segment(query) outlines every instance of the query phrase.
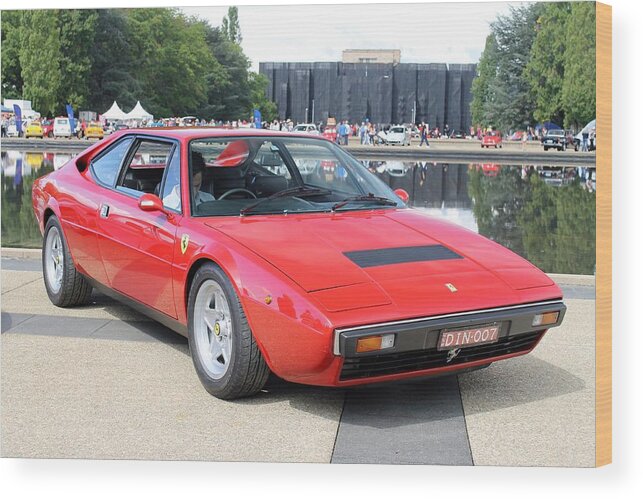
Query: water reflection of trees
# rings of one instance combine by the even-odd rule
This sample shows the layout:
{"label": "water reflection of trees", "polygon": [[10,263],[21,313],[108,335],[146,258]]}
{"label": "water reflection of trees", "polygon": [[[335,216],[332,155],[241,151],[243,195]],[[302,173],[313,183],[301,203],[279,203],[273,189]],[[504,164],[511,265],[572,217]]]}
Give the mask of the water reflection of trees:
{"label": "water reflection of trees", "polygon": [[469,193],[473,201],[473,210],[480,234],[492,239],[516,252],[547,272],[562,273],[593,274],[595,270],[595,192],[584,188],[581,179],[573,175],[567,178],[568,182],[558,186],[548,185],[534,169],[526,171],[518,168],[502,167],[491,177],[480,169],[474,168],[469,169]]}
{"label": "water reflection of trees", "polygon": [[21,172],[14,176],[5,175],[3,170],[1,178],[2,191],[1,208],[1,229],[2,245],[9,247],[13,246],[28,247],[41,247],[42,239],[32,206],[31,193],[33,182],[36,178],[53,171],[53,165],[44,159],[38,168],[32,168],[31,173],[26,175]]}

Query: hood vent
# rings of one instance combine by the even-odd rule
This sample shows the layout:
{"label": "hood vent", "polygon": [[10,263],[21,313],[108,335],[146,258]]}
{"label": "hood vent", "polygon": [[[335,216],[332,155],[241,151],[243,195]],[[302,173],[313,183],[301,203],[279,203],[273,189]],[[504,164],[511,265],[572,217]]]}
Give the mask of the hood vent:
{"label": "hood vent", "polygon": [[414,246],[345,252],[344,255],[360,267],[364,268],[397,264],[404,263],[429,261],[459,259],[464,258],[447,247],[440,245],[429,245],[427,246]]}

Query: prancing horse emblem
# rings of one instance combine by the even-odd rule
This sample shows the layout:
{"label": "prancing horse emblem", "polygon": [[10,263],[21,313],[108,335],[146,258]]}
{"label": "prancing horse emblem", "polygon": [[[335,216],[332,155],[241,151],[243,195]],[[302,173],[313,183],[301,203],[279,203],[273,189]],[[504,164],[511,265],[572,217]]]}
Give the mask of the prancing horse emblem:
{"label": "prancing horse emblem", "polygon": [[181,250],[183,254],[185,253],[188,247],[189,239],[189,235],[187,234],[183,234],[181,240]]}
{"label": "prancing horse emblem", "polygon": [[453,359],[457,357],[461,350],[460,348],[455,348],[457,349],[452,349],[448,351],[447,356],[446,363],[450,363]]}
{"label": "prancing horse emblem", "polygon": [[453,293],[454,293],[458,291],[456,287],[451,283],[445,283],[445,286]]}

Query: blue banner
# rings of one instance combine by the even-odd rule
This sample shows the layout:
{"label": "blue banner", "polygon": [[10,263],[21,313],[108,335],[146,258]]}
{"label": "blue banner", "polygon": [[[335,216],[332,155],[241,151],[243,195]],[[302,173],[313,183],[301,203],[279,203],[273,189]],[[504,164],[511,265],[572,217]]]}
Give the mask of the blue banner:
{"label": "blue banner", "polygon": [[22,135],[22,120],[21,107],[14,103],[13,107],[16,121],[16,130],[18,131],[19,135]]}
{"label": "blue banner", "polygon": [[73,108],[72,108],[71,104],[67,104],[66,106],[67,114],[69,121],[70,125],[71,135],[75,135],[75,124]]}
{"label": "blue banner", "polygon": [[254,112],[254,118],[255,128],[262,128],[262,124],[261,113],[258,109],[254,109],[253,114]]}

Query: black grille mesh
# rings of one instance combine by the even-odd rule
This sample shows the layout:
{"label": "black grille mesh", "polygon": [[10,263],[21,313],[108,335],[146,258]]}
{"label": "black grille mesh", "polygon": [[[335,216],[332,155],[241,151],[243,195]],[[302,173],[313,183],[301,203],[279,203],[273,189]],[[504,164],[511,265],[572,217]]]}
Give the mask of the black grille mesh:
{"label": "black grille mesh", "polygon": [[542,335],[543,331],[539,331],[508,337],[502,338],[496,343],[462,349],[458,356],[449,363],[446,362],[448,351],[439,351],[435,348],[424,350],[345,359],[340,376],[340,381],[422,370],[454,365],[530,350],[538,341]]}

